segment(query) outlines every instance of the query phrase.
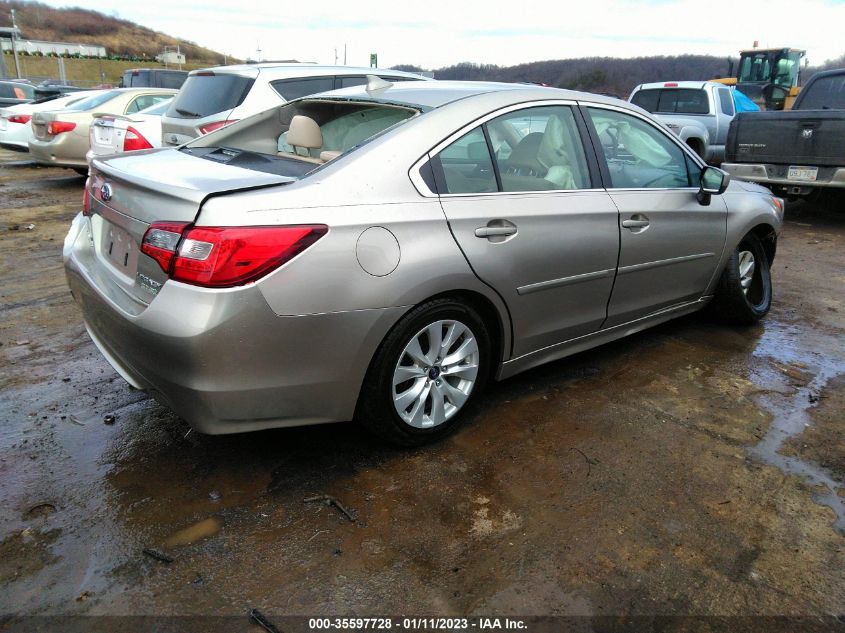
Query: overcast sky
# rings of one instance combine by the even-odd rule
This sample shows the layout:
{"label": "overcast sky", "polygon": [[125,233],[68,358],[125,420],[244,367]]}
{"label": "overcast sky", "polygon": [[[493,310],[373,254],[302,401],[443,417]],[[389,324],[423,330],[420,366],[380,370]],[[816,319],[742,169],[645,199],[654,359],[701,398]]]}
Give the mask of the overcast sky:
{"label": "overcast sky", "polygon": [[80,5],[131,20],[148,27],[241,58],[256,58],[259,46],[261,59],[293,59],[333,64],[336,50],[342,64],[345,43],[349,65],[368,65],[370,52],[378,53],[382,68],[406,62],[430,69],[465,61],[506,65],[532,61],[588,56],[633,56],[690,53],[735,56],[740,48],[750,47],[756,39],[762,45],[804,47],[811,65],[845,54],[845,0],[591,0],[576,3],[569,0],[500,1],[436,0],[405,2],[398,0],[322,0],[316,1],[198,0],[45,0],[52,6]]}

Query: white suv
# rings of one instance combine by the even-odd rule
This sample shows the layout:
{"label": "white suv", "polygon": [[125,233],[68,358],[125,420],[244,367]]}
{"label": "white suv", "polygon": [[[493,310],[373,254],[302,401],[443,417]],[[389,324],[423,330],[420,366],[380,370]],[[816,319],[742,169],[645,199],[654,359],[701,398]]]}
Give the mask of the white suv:
{"label": "white suv", "polygon": [[217,67],[192,71],[161,120],[163,146],[177,146],[241,119],[263,111],[275,105],[308,95],[367,83],[367,75],[375,75],[389,82],[419,80],[426,80],[423,76],[400,71],[342,66],[322,66],[311,64],[258,63]]}

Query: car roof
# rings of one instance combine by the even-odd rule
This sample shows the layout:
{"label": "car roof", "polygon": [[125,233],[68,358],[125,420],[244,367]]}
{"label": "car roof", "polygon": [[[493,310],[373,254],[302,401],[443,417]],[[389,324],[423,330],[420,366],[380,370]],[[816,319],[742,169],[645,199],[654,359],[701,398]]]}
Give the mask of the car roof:
{"label": "car roof", "polygon": [[428,79],[419,74],[387,69],[363,67],[312,64],[306,63],[288,63],[266,62],[264,63],[257,63],[210,67],[191,71],[189,75],[211,71],[229,74],[240,74],[253,77],[259,74],[269,74],[287,77],[323,76],[336,75],[359,75],[366,74],[402,76],[418,79]]}
{"label": "car roof", "polygon": [[544,87],[528,84],[470,81],[437,81],[426,82],[398,82],[386,89],[367,92],[365,86],[355,86],[309,96],[304,99],[311,99],[325,97],[384,102],[429,108],[437,108],[456,101],[480,95],[510,91],[519,92],[518,99],[524,101],[554,99],[589,101],[599,103],[619,104],[630,107],[628,103],[612,97],[563,89]]}
{"label": "car roof", "polygon": [[702,89],[708,86],[715,86],[728,87],[723,84],[716,82],[697,80],[699,81],[676,81],[656,82],[641,84],[635,90],[673,88]]}

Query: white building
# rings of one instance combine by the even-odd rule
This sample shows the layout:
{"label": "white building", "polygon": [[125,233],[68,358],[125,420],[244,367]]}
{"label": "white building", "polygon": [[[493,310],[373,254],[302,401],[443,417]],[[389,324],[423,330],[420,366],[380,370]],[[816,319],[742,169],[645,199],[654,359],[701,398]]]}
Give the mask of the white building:
{"label": "white building", "polygon": [[[16,44],[19,54],[26,52],[31,54],[38,52],[43,54],[52,53],[58,55],[75,55],[79,54],[88,57],[106,57],[107,55],[105,47],[97,45],[75,43],[42,41],[19,39],[16,40]],[[7,39],[0,39],[0,48],[3,52],[12,50],[11,40]]]}

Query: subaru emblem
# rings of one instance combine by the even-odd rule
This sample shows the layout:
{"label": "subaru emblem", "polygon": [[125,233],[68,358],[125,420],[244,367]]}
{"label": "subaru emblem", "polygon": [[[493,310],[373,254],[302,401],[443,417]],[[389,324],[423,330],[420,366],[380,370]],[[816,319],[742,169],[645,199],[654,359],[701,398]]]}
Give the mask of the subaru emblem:
{"label": "subaru emblem", "polygon": [[103,183],[101,190],[101,199],[107,202],[111,199],[112,195],[111,186],[107,183]]}

